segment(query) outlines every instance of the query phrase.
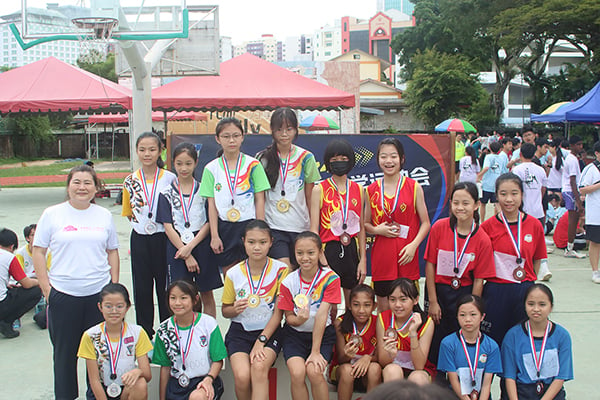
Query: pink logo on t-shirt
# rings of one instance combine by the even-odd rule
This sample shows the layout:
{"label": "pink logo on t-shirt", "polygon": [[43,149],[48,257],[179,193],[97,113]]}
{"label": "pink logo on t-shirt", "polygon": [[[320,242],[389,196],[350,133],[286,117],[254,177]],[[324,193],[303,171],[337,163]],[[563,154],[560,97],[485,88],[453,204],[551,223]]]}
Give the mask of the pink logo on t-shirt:
{"label": "pink logo on t-shirt", "polygon": [[129,336],[124,338],[124,343],[129,344],[127,343],[132,343],[134,340],[133,336]]}
{"label": "pink logo on t-shirt", "polygon": [[64,227],[63,230],[64,231],[70,232],[74,231],[77,231],[77,228],[71,225]]}

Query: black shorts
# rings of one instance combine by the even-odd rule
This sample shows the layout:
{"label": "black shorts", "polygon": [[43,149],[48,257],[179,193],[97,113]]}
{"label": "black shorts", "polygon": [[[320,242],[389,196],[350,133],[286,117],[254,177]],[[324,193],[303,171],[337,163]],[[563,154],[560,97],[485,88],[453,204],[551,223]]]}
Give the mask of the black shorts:
{"label": "black shorts", "polygon": [[249,221],[234,222],[224,221],[219,218],[218,227],[219,236],[223,244],[223,253],[216,255],[217,264],[221,267],[229,266],[241,261],[247,257],[245,251],[242,240],[246,226]]}
{"label": "black shorts", "polygon": [[585,225],[586,231],[586,239],[594,243],[600,243],[600,225]]}
{"label": "black shorts", "polygon": [[[262,330],[249,331],[245,330],[242,324],[237,322],[232,321],[225,337],[225,345],[227,349],[228,357],[236,353],[240,352],[249,354],[262,331]],[[278,328],[275,332],[269,339],[265,345],[265,347],[271,348],[277,356],[281,350],[282,345],[280,337],[281,328]]]}
{"label": "black shorts", "polygon": [[497,200],[495,192],[492,192],[482,191],[481,203],[486,204],[489,202],[493,203],[497,203]]}
{"label": "black shorts", "polygon": [[[170,400],[188,400],[191,393],[195,390],[197,386],[206,376],[206,375],[198,377],[190,378],[189,386],[185,387],[180,386],[177,379],[171,376],[167,383],[166,394],[166,398]],[[213,387],[215,395],[214,399],[217,400],[223,395],[224,389],[222,380],[220,376],[217,376],[213,381]]]}
{"label": "black shorts", "polygon": [[325,243],[324,250],[325,256],[331,269],[340,277],[341,287],[345,289],[352,289],[358,284],[357,273],[357,269],[359,261],[357,241],[357,237],[354,237],[348,246],[344,246],[338,241],[332,241]]}
{"label": "black shorts", "polygon": [[[550,384],[544,384],[544,386],[541,394],[537,394],[536,388],[537,384],[527,384],[516,382],[518,398],[524,400],[536,400],[541,399],[543,395],[549,388]],[[560,391],[552,398],[555,400],[566,400],[566,393],[563,386]]]}
{"label": "black shorts", "polygon": [[[286,361],[292,357],[300,357],[306,360],[310,355],[312,348],[312,332],[302,332],[298,331],[286,324],[282,327],[283,349],[283,353]],[[320,353],[326,361],[330,362],[332,357],[333,351],[336,341],[336,334],[334,326],[331,325],[326,327],[323,335],[320,349]]]}
{"label": "black shorts", "polygon": [[273,236],[273,243],[269,252],[269,257],[276,259],[286,258],[290,259],[292,265],[296,265],[296,261],[295,257],[294,246],[295,240],[299,233],[294,232],[290,232],[272,229],[271,231]]}
{"label": "black shorts", "polygon": [[184,260],[174,258],[177,250],[171,242],[167,240],[167,285],[177,280],[185,280],[195,284],[200,292],[207,292],[222,287],[223,284],[219,270],[215,260],[215,256],[210,246],[210,237],[207,237],[202,241],[193,249],[191,254],[196,260],[199,266],[200,272],[191,272],[188,270]]}
{"label": "black shorts", "polygon": [[[376,295],[380,297],[388,297],[390,294],[391,285],[394,280],[387,280],[383,281],[374,281],[373,284],[373,288]],[[414,283],[418,293],[420,292],[420,287],[419,282],[420,281],[416,280],[412,282]]]}

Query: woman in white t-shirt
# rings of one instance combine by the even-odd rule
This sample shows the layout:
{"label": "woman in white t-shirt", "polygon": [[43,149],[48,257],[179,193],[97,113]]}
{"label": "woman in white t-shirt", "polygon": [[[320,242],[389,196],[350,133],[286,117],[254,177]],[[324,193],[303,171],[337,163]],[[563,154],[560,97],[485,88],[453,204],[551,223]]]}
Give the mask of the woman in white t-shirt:
{"label": "woman in white t-shirt", "polygon": [[457,178],[459,182],[467,182],[477,183],[477,175],[481,169],[478,161],[476,155],[475,149],[471,146],[467,146],[465,150],[466,155],[460,159],[459,164],[459,170]]}
{"label": "woman in white t-shirt", "polygon": [[[103,317],[97,306],[101,289],[110,282],[119,282],[119,268],[118,239],[111,212],[91,202],[95,196],[99,182],[94,170],[85,164],[71,169],[67,179],[68,201],[47,208],[43,213],[38,223],[34,240],[33,255],[34,268],[43,293],[48,303],[48,325],[50,337],[54,348],[54,384],[55,398],[66,399],[75,399],[79,395],[77,381],[77,356],[78,344],[84,331],[102,321]],[[49,272],[46,267],[46,254],[48,250],[53,254]]]}

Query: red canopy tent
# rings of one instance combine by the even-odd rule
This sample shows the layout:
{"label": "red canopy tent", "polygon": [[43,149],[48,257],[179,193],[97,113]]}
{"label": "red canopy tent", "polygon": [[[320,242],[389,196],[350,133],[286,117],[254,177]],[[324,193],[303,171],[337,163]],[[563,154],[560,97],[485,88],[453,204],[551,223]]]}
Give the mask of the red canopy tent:
{"label": "red canopy tent", "polygon": [[305,77],[247,53],[220,64],[220,76],[188,76],[154,89],[152,93],[153,110],[192,110],[215,111],[227,110],[232,111],[243,110],[274,109],[278,107],[288,107],[300,109],[318,110],[355,107],[355,96]]}
{"label": "red canopy tent", "polygon": [[85,112],[89,110],[103,109],[108,110],[131,109],[131,91],[115,83],[52,57],[44,59],[0,74],[0,113],[70,111]]}

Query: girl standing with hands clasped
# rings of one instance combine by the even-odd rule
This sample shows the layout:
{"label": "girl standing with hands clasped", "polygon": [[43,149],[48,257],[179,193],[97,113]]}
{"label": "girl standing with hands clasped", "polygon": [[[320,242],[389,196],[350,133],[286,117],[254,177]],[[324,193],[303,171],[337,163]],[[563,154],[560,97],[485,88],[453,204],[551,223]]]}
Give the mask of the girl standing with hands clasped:
{"label": "girl standing with hands clasped", "polygon": [[127,289],[122,284],[112,283],[105,286],[100,293],[100,299],[98,306],[104,318],[103,322],[89,329],[83,334],[79,348],[78,357],[85,359],[88,377],[94,395],[97,400],[112,398],[119,398],[123,400],[142,400],[148,397],[147,383],[151,378],[151,371],[147,355],[152,349],[152,345],[145,331],[138,325],[125,323],[124,318],[131,305]]}
{"label": "girl standing with hands clasped", "polygon": [[202,303],[206,314],[216,317],[216,308],[213,290],[223,286],[218,269],[214,262],[212,250],[210,249],[209,228],[206,215],[205,200],[199,193],[200,183],[194,179],[194,173],[197,163],[197,152],[193,144],[187,143],[181,143],[174,149],[172,160],[178,178],[160,194],[157,214],[157,221],[163,224],[168,238],[167,249],[168,283],[182,279],[194,282],[199,289]]}
{"label": "girl standing with hands clasped", "polygon": [[365,284],[358,284],[350,293],[350,307],[343,316],[339,317],[334,323],[336,330],[336,346],[331,367],[331,380],[337,382],[338,399],[343,400],[351,399],[354,388],[358,382],[360,388],[366,388],[367,392],[376,387],[381,381],[381,367],[377,361],[376,344],[376,315],[372,314],[376,307],[374,290]]}
{"label": "girl standing with hands clasped", "polygon": [[365,228],[368,233],[376,236],[371,252],[371,263],[373,286],[376,294],[379,312],[389,309],[387,298],[391,290],[391,284],[395,279],[403,277],[414,281],[417,288],[420,275],[417,253],[420,245],[427,235],[430,227],[430,223],[422,187],[413,179],[403,176],[400,172],[405,162],[404,148],[397,138],[385,138],[378,144],[377,159],[384,176],[367,187],[368,203],[365,214]]}
{"label": "girl standing with hands clasped", "polygon": [[217,256],[218,265],[222,267],[223,274],[233,265],[246,257],[241,239],[247,221],[255,218],[264,220],[265,212],[265,197],[264,192],[270,188],[269,182],[262,166],[258,160],[245,154],[240,151],[243,140],[243,128],[240,121],[234,118],[224,118],[216,125],[216,140],[222,147],[222,154],[207,164],[204,169],[200,189],[200,195],[208,199],[208,208],[211,239],[210,245],[213,251]]}
{"label": "girl standing with hands clasped", "polygon": [[377,332],[377,346],[379,363],[383,366],[383,382],[406,378],[419,384],[430,383],[436,372],[435,366],[428,359],[429,351],[434,331],[433,321],[421,309],[419,305],[419,295],[413,281],[406,278],[400,278],[393,281],[390,286],[391,291],[388,297],[390,309],[381,312],[378,317]]}
{"label": "girl standing with hands clasped", "polygon": [[547,258],[545,240],[543,228],[539,220],[522,212],[523,183],[517,175],[511,173],[507,173],[498,177],[496,184],[496,195],[501,212],[485,221],[480,227],[488,234],[491,241],[494,254],[494,263],[489,263],[484,275],[486,282],[483,291],[483,298],[488,306],[486,317],[481,329],[494,339],[497,343],[501,343],[508,329],[526,318],[525,310],[523,306],[526,291],[536,280],[541,260]]}
{"label": "girl standing with hands clasped", "polygon": [[308,390],[304,380],[307,376],[311,384],[312,395],[315,400],[328,400],[328,385],[323,375],[331,358],[336,338],[335,329],[331,323],[330,307],[341,302],[340,278],[330,269],[319,265],[319,260],[322,255],[322,243],[318,235],[312,232],[302,232],[295,239],[295,254],[299,267],[288,275],[281,284],[278,306],[285,314],[286,322],[282,331],[284,356],[290,373],[292,399],[297,400],[309,398]]}
{"label": "girl standing with hands clasped", "polygon": [[483,288],[483,277],[488,265],[494,263],[492,248],[489,238],[479,225],[479,206],[478,189],[473,182],[459,182],[454,187],[450,196],[450,205],[451,217],[437,220],[431,229],[425,253],[426,267],[426,310],[436,324],[435,332],[429,357],[433,362],[437,362],[440,343],[445,336],[459,329],[456,317],[456,306],[458,299],[467,294],[481,296]]}
{"label": "girl standing with hands clasped", "polygon": [[349,309],[349,298],[350,290],[358,284],[363,282],[366,276],[366,238],[363,215],[364,203],[362,186],[350,180],[347,175],[355,165],[355,158],[354,151],[350,143],[344,140],[334,139],[328,143],[324,153],[324,164],[332,176],[314,187],[311,202],[311,231],[317,233],[325,244],[323,256],[320,261],[325,265],[329,265],[340,278],[345,297],[346,309]]}
{"label": "girl standing with hands clasped", "polygon": [[314,183],[320,179],[320,175],[314,155],[310,152],[294,144],[294,140],[298,135],[298,121],[295,113],[291,108],[277,108],[272,114],[270,124],[273,143],[257,156],[264,168],[270,183],[271,189],[266,191],[265,214],[265,220],[272,229],[274,240],[269,253],[270,256],[291,265],[294,255],[293,245],[296,234],[310,229],[310,216],[309,209]]}
{"label": "girl standing with hands clasped", "polygon": [[218,375],[223,365],[223,359],[227,356],[225,347],[218,324],[214,318],[201,312],[201,305],[198,291],[194,285],[186,281],[179,280],[172,283],[167,290],[170,308],[174,315],[162,322],[157,331],[152,362],[161,366],[160,375],[160,400],[180,400],[186,399],[193,400],[206,400],[219,399],[223,392],[223,384],[221,379]]}
{"label": "girl standing with hands clasped", "polygon": [[549,320],[549,315],[553,308],[553,295],[550,289],[542,284],[534,284],[527,289],[525,296],[525,307],[528,319],[511,328],[506,335],[502,345],[502,358],[508,396],[509,400],[529,400],[550,399],[562,400],[566,398],[566,393],[563,386],[564,382],[573,379],[573,368],[571,338],[565,328]]}
{"label": "girl standing with hands clasped", "polygon": [[263,220],[252,220],[246,225],[243,240],[248,258],[227,271],[222,299],[222,313],[225,318],[231,318],[232,322],[225,338],[225,342],[234,376],[236,397],[241,400],[250,399],[268,399],[269,395],[268,371],[275,361],[281,348],[280,326],[283,312],[276,307],[280,284],[287,274],[288,268],[286,264],[267,256],[273,240],[269,226]]}
{"label": "girl standing with hands clasped", "polygon": [[160,320],[166,319],[169,314],[165,293],[167,273],[166,262],[166,252],[167,238],[164,232],[164,226],[156,221],[156,217],[159,193],[168,187],[175,178],[174,174],[163,169],[164,164],[160,156],[162,145],[160,138],[154,132],[143,132],[136,141],[136,152],[142,167],[125,178],[124,185],[122,207],[122,215],[128,218],[133,228],[130,239],[132,277],[134,290],[134,298],[137,323],[142,326],[149,336],[153,336],[154,313],[153,286],[157,295]]}
{"label": "girl standing with hands clasped", "polygon": [[457,304],[457,318],[461,329],[445,337],[441,344],[439,359],[437,366],[438,370],[446,372],[452,388],[461,399],[468,400],[489,400],[493,374],[502,374],[502,363],[500,355],[500,350],[496,342],[488,336],[480,333],[480,325],[485,315],[483,300],[478,296],[467,294],[460,298]]}

